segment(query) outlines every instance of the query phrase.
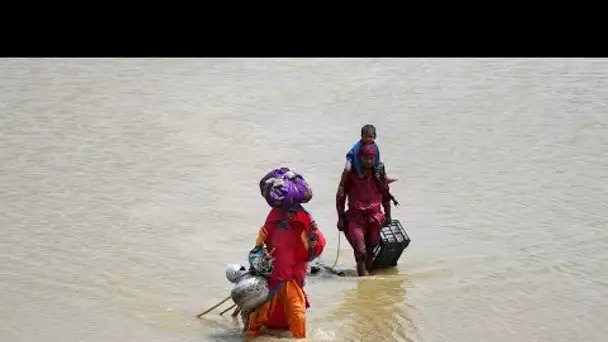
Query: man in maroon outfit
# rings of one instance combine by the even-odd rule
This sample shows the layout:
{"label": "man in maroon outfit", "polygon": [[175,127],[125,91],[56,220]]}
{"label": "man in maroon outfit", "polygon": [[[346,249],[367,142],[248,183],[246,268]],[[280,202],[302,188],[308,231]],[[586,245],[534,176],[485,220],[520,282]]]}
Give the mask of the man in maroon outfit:
{"label": "man in maroon outfit", "polygon": [[[344,231],[346,237],[353,249],[356,262],[358,275],[363,276],[368,275],[372,268],[373,256],[373,250],[379,243],[381,225],[391,223],[391,209],[390,202],[392,198],[389,191],[389,185],[383,163],[376,167],[377,150],[373,144],[361,146],[358,157],[362,159],[363,175],[360,177],[355,170],[351,169],[341,181],[336,197],[336,205],[338,213],[338,222],[337,226],[340,231]],[[348,211],[345,212],[345,203],[348,196]]]}

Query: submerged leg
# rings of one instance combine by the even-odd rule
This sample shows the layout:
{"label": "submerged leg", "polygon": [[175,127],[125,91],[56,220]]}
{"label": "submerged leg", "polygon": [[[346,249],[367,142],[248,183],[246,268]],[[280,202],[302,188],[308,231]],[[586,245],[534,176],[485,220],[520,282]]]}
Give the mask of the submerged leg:
{"label": "submerged leg", "polygon": [[306,338],[306,298],[302,289],[296,280],[291,279],[284,284],[284,308],[287,318],[289,328],[294,338],[300,339],[302,338]]}
{"label": "submerged leg", "polygon": [[366,264],[366,269],[370,272],[372,271],[374,258],[373,253],[374,248],[379,245],[380,237],[380,228],[381,230],[380,224],[368,223],[366,228],[365,235],[365,241],[367,253]]}
{"label": "submerged leg", "polygon": [[[267,320],[271,302],[267,302],[247,316],[249,318],[242,317],[245,325],[244,330],[246,331],[246,335],[255,336],[261,335],[260,334],[265,321]],[[245,311],[243,311],[243,315],[246,315]]]}
{"label": "submerged leg", "polygon": [[365,264],[367,257],[367,252],[366,248],[364,227],[360,223],[355,220],[349,219],[345,231],[345,235],[349,243],[353,249],[354,253],[355,260],[357,264],[357,271],[359,276],[364,276],[368,274],[366,269]]}

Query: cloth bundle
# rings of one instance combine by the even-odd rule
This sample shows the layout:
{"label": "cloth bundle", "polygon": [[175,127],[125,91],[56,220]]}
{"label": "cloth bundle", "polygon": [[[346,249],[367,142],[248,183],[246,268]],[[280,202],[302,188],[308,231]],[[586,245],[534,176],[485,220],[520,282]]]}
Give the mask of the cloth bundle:
{"label": "cloth bundle", "polygon": [[259,183],[261,194],[269,205],[274,208],[287,208],[309,202],[312,198],[313,193],[311,188],[301,175],[286,167],[281,167],[271,171],[263,177]]}

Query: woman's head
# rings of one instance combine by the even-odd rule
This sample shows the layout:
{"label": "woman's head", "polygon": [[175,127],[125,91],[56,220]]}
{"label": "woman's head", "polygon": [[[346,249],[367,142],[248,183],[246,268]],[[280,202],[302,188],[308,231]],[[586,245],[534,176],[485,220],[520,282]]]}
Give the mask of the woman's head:
{"label": "woman's head", "polygon": [[365,144],[360,147],[359,151],[359,155],[361,159],[364,168],[368,169],[372,167],[376,162],[377,154],[376,146],[372,144]]}
{"label": "woman's head", "polygon": [[291,222],[296,218],[298,212],[303,210],[302,206],[298,204],[289,204],[284,207],[284,210],[286,214],[288,221]]}

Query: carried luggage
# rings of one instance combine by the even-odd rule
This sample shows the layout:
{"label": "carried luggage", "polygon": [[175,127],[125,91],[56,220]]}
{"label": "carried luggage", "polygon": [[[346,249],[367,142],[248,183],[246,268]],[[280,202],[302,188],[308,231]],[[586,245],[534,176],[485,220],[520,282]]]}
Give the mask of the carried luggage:
{"label": "carried luggage", "polygon": [[269,206],[276,208],[286,207],[292,205],[303,204],[309,202],[312,197],[312,189],[301,175],[286,167],[281,167],[271,171],[260,180],[259,185],[261,194],[264,198]]}
{"label": "carried luggage", "polygon": [[373,265],[373,269],[377,269],[388,268],[397,266],[399,260],[403,252],[409,245],[411,241],[405,230],[399,220],[392,220],[391,224],[381,228],[380,235],[380,243],[373,251],[374,256]]}

